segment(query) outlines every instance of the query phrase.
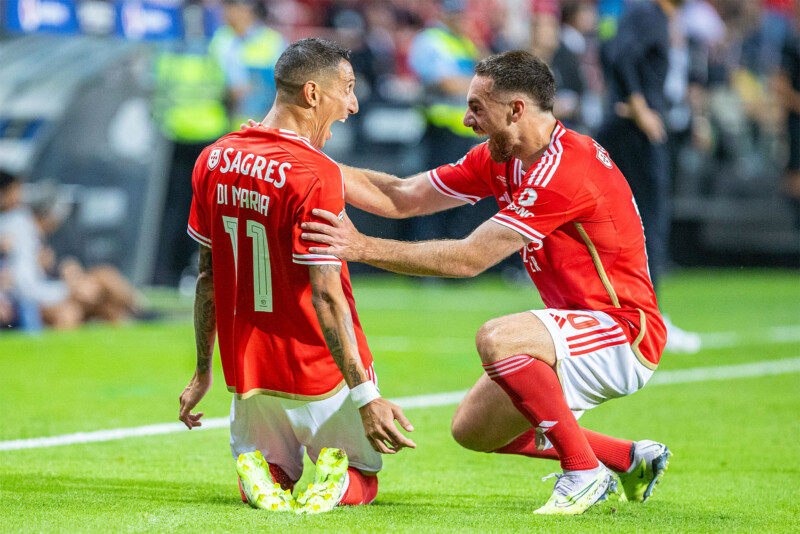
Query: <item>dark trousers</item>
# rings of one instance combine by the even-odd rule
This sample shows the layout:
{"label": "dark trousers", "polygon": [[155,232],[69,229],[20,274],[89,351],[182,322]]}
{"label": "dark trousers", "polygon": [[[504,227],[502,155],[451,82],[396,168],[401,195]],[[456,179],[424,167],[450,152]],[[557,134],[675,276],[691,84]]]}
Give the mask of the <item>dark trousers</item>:
{"label": "dark trousers", "polygon": [[786,124],[787,138],[789,146],[789,158],[787,166],[787,170],[792,171],[800,171],[800,114],[792,113],[788,116]]}
{"label": "dark trousers", "polygon": [[642,131],[630,120],[614,117],[603,124],[596,138],[599,143],[608,151],[612,159],[628,181],[639,210],[644,228],[650,273],[654,288],[668,266],[668,246],[671,217],[671,202],[669,156],[666,144],[652,144]]}
{"label": "dark trousers", "polygon": [[187,228],[192,198],[192,172],[197,158],[208,143],[192,144],[175,143],[168,179],[167,191],[161,225],[158,250],[153,282],[158,285],[177,286],[183,270],[198,247],[197,243],[187,235]]}

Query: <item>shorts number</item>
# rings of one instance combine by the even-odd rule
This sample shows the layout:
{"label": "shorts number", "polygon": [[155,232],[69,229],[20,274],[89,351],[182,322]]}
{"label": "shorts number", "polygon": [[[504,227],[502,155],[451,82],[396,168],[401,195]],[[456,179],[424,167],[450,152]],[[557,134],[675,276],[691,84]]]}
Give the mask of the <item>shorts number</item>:
{"label": "shorts number", "polygon": [[572,327],[578,330],[583,329],[591,328],[600,325],[600,322],[594,317],[589,315],[577,314],[567,314],[566,318],[568,320]]}
{"label": "shorts number", "polygon": [[[262,312],[273,312],[273,307],[271,285],[271,270],[266,230],[263,225],[255,221],[247,220],[246,224],[247,236],[252,239],[253,251],[253,270],[254,310]],[[237,234],[239,221],[236,217],[223,216],[223,225],[231,240],[235,265],[238,273],[238,243]]]}

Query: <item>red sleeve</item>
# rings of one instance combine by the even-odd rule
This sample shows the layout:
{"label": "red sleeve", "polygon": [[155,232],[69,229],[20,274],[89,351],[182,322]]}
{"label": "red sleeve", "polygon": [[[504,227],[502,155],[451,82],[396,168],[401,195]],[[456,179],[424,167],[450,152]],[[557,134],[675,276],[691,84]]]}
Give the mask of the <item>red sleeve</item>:
{"label": "red sleeve", "polygon": [[493,192],[490,186],[491,176],[491,163],[486,142],[473,148],[462,158],[455,163],[441,166],[428,172],[428,177],[434,188],[444,195],[473,204],[485,197],[492,196]]}
{"label": "red sleeve", "polygon": [[341,265],[341,260],[332,255],[312,254],[307,250],[311,247],[321,247],[325,245],[301,239],[302,230],[300,226],[303,222],[312,221],[324,223],[326,221],[311,215],[312,209],[319,209],[326,210],[342,217],[344,213],[345,204],[343,191],[343,182],[340,169],[336,168],[335,173],[323,178],[315,177],[312,181],[306,197],[302,200],[296,211],[292,233],[293,263],[309,265],[330,264]]}
{"label": "red sleeve", "polygon": [[538,180],[535,172],[531,177],[528,184],[516,192],[511,203],[495,215],[491,220],[516,231],[535,243],[536,250],[542,247],[545,237],[567,222],[581,219],[592,214],[595,208],[596,200],[583,188],[575,185],[575,180],[569,181],[568,171],[562,168],[551,174],[552,180]]}
{"label": "red sleeve", "polygon": [[206,166],[207,153],[205,150],[196,162],[192,175],[192,183],[193,195],[187,231],[190,237],[191,237],[200,244],[210,248],[211,246],[211,231],[210,233],[211,222],[208,217],[209,208],[206,204],[208,200],[208,196],[203,183],[204,170]]}

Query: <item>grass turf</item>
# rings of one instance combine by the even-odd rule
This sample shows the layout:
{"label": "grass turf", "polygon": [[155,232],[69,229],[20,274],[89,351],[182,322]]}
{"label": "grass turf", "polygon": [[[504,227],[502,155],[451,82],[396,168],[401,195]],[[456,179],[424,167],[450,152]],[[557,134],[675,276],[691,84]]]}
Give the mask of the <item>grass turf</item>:
{"label": "grass turf", "polygon": [[[273,515],[251,509],[239,501],[226,428],[40,449],[0,452],[0,531],[240,531],[411,532],[616,531],[625,532],[796,531],[800,522],[796,436],[800,435],[798,373],[776,376],[648,387],[631,398],[611,402],[588,413],[581,422],[589,428],[632,439],[648,438],[666,442],[675,454],[666,478],[648,504],[605,503],[576,518],[533,517],[530,512],[548,498],[553,483],[538,480],[558,467],[554,462],[471,452],[459,448],[448,435],[454,406],[408,410],[418,448],[385,458],[378,499],[372,506],[340,509],[319,517]],[[0,339],[0,441],[174,421],[177,416],[177,398],[194,367],[191,321],[178,320],[145,325],[93,326],[69,333],[47,333],[37,338],[3,333]],[[459,390],[469,387],[481,373],[473,342],[474,332],[486,319],[542,305],[531,287],[510,287],[489,276],[467,284],[418,285],[413,279],[385,278],[354,280],[358,308],[374,354],[384,394],[391,397]],[[768,271],[687,271],[665,282],[660,305],[677,325],[701,332],[735,332],[738,345],[706,350],[694,356],[665,354],[660,369],[677,369],[800,357],[800,336],[769,337],[770,328],[800,325],[800,283],[796,272]],[[200,407],[208,417],[226,416],[230,400],[216,367],[216,383]]]}

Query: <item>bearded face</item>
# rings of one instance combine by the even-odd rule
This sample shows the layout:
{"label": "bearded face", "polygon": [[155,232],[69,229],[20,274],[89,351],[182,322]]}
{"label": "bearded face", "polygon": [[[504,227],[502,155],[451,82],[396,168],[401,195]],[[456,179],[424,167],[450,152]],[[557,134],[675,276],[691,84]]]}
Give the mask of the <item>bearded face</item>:
{"label": "bearded face", "polygon": [[491,158],[495,163],[502,164],[508,162],[512,157],[512,152],[513,148],[512,137],[508,130],[498,130],[498,131],[490,135],[487,145],[489,149]]}
{"label": "bearded face", "polygon": [[464,118],[463,124],[471,128],[479,137],[488,136],[489,140],[487,145],[490,152],[490,157],[497,163],[505,163],[511,159],[514,146],[514,138],[511,130],[512,120],[511,108],[505,94],[494,94],[492,90],[493,82],[490,78],[476,75],[471,82],[468,98],[468,105]]}

